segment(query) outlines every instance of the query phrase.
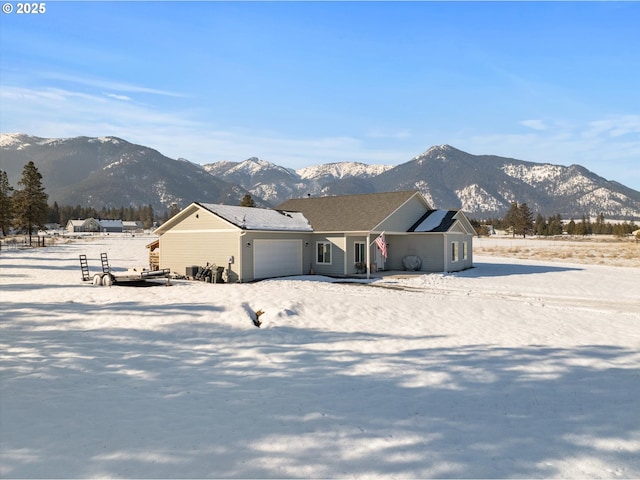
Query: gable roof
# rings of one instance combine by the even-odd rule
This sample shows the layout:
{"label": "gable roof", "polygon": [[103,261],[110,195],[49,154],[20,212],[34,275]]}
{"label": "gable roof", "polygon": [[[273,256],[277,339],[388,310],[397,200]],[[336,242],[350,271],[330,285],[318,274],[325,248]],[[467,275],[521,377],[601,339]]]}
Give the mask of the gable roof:
{"label": "gable roof", "polygon": [[291,199],[281,204],[276,208],[291,211],[301,212],[309,221],[315,231],[371,231],[410,199],[417,195],[426,203],[417,190],[367,194]]}
{"label": "gable roof", "polygon": [[420,232],[443,233],[451,231],[452,227],[457,223],[464,233],[475,235],[475,230],[461,210],[428,210],[407,232]]}
{"label": "gable roof", "polygon": [[454,217],[458,211],[455,210],[429,210],[407,231],[412,232],[447,232],[452,227],[456,220]]}
{"label": "gable roof", "polygon": [[216,204],[198,204],[198,205],[223,219],[244,230],[294,231],[312,231],[312,227],[302,213],[252,207],[246,207]]}
{"label": "gable roof", "polygon": [[202,204],[193,202],[154,230],[155,234],[161,235],[170,230],[188,216],[199,211],[204,211],[221,219],[230,224],[243,230],[295,231],[312,232],[312,227],[302,213],[281,211],[251,207],[245,207],[216,204]]}

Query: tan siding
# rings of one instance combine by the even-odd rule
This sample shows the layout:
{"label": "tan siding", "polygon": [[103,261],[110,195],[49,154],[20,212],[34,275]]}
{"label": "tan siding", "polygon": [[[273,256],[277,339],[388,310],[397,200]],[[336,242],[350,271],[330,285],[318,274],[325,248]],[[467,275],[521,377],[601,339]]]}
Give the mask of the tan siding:
{"label": "tan siding", "polygon": [[406,232],[414,223],[418,221],[423,214],[427,211],[423,202],[416,195],[405,204],[398,209],[392,216],[381,223],[376,229],[377,231],[398,232]]}
{"label": "tan siding", "polygon": [[176,231],[187,231],[210,230],[226,230],[238,232],[240,229],[232,225],[213,214],[204,210],[199,209],[184,219],[171,230]]}
{"label": "tan siding", "polygon": [[208,262],[227,268],[229,257],[234,256],[234,262],[231,266],[231,273],[232,279],[237,276],[238,252],[238,242],[239,232],[231,232],[227,233],[221,232],[212,233],[204,232],[181,232],[171,230],[160,237],[160,268],[170,268],[173,273],[184,275],[187,266],[203,266]]}

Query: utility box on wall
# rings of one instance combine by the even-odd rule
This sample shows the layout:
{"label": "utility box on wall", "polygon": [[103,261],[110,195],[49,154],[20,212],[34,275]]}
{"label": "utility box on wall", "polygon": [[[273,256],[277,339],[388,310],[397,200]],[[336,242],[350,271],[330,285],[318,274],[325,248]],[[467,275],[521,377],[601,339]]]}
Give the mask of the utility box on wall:
{"label": "utility box on wall", "polygon": [[186,271],[185,276],[189,277],[190,278],[195,278],[200,268],[199,266],[188,266],[187,268],[186,266]]}

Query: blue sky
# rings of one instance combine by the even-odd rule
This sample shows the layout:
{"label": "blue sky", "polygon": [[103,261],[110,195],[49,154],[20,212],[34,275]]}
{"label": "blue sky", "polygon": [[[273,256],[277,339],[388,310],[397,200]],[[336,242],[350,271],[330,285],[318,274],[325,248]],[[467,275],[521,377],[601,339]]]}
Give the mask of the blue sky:
{"label": "blue sky", "polygon": [[14,12],[0,14],[0,132],[21,132],[45,137],[100,136],[113,135],[154,148],[171,157],[206,163],[222,160],[240,161],[253,156],[292,168],[337,161],[396,164],[405,162],[436,144],[448,144],[473,154],[494,154],[532,161],[567,165],[578,163],[601,175],[640,191],[640,23],[640,2],[69,2],[47,1],[44,13],[27,15]]}

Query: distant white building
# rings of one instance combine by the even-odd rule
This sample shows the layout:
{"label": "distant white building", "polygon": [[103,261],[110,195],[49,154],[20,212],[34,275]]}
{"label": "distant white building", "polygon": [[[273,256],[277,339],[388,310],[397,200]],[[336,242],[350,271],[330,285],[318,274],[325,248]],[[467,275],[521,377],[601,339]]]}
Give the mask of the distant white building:
{"label": "distant white building", "polygon": [[123,226],[123,231],[128,232],[142,232],[144,229],[143,223],[140,221],[124,221],[122,222]]}
{"label": "distant white building", "polygon": [[89,218],[87,219],[83,219],[69,220],[66,228],[69,233],[84,233],[88,232],[93,233],[97,233],[101,232],[108,233],[118,233],[123,232],[123,220],[97,220],[93,218]]}

